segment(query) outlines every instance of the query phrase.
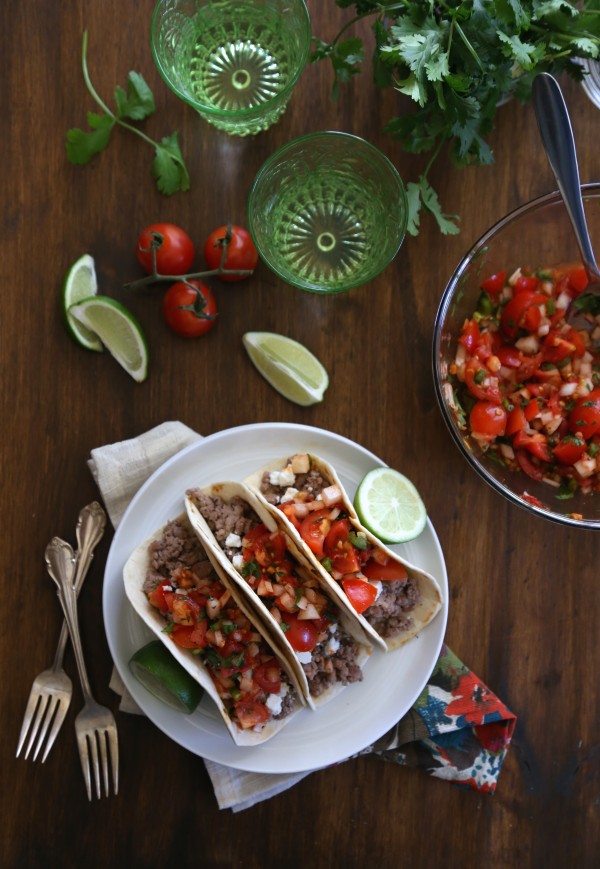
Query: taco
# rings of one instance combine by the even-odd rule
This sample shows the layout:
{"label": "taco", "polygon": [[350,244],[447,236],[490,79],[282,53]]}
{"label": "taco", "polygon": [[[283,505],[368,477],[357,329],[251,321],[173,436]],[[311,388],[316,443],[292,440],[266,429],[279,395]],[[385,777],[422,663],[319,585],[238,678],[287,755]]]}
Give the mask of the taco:
{"label": "taco", "polygon": [[301,687],[289,662],[271,642],[263,627],[226,574],[212,563],[186,515],[182,514],[157,531],[134,551],[124,567],[125,593],[136,611],[216,704],[235,743],[242,746],[260,745],[276,734],[305,703]]}
{"label": "taco", "polygon": [[332,466],[315,455],[300,453],[286,459],[275,461],[246,480],[246,484],[252,488],[285,528],[303,554],[327,579],[341,605],[354,614],[370,637],[387,651],[392,651],[410,640],[433,619],[441,607],[441,593],[437,582],[432,576],[401,558],[362,526],[350,500]]}
{"label": "taco", "polygon": [[362,680],[362,668],[373,649],[359,624],[338,605],[320,571],[315,569],[296,548],[255,494],[240,483],[217,483],[207,488],[189,490],[186,497],[186,506],[191,523],[214,558],[244,592],[250,605],[268,627],[273,643],[286,653],[304,690],[307,702],[313,709],[332,699],[347,685]]}

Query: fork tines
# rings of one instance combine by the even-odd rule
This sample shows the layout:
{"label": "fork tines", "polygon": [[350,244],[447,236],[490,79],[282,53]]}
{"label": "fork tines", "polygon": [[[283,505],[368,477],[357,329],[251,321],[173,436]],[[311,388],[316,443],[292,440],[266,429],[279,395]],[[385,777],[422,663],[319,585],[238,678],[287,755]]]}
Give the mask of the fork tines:
{"label": "fork tines", "polygon": [[46,674],[41,674],[33,683],[30,693],[21,728],[16,754],[18,758],[29,733],[29,738],[24,756],[27,760],[37,736],[37,743],[31,759],[36,760],[47,736],[47,742],[40,762],[44,762],[53,744],[65,718],[69,705],[70,698],[61,690],[54,690],[46,684],[42,685],[38,684],[38,680]]}
{"label": "fork tines", "polygon": [[115,724],[110,724],[105,727],[99,727],[94,730],[77,729],[77,738],[82,769],[86,785],[88,799],[92,801],[92,770],[96,795],[99,799],[103,796],[101,784],[104,783],[104,796],[110,796],[109,765],[111,770],[114,794],[118,794],[118,740]]}

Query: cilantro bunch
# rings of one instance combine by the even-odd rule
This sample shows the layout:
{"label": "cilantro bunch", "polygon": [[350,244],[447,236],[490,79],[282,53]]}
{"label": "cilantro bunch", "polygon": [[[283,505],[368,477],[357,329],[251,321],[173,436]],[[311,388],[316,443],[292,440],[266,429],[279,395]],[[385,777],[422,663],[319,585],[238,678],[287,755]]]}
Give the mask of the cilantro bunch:
{"label": "cilantro bunch", "polygon": [[75,164],[86,164],[108,145],[115,126],[119,126],[136,134],[153,147],[155,154],[152,166],[152,173],[159,191],[167,196],[177,191],[187,191],[190,186],[189,175],[181,153],[176,132],[156,142],[130,123],[143,120],[155,111],[154,97],[151,90],[140,73],[129,71],[126,90],[117,84],[114,93],[116,110],[112,111],[98,95],[90,79],[87,63],[87,31],[83,33],[82,52],[82,67],[85,84],[92,97],[103,113],[88,112],[87,119],[90,130],[86,131],[76,128],[68,130],[66,145],[68,159]]}
{"label": "cilantro bunch", "polygon": [[365,54],[361,38],[342,38],[353,23],[367,16],[374,16],[375,45],[372,58],[374,80],[380,88],[391,86],[414,102],[413,110],[391,119],[385,129],[401,142],[406,152],[432,154],[419,180],[407,183],[409,203],[409,233],[418,235],[422,208],[432,214],[444,234],[458,233],[457,215],[445,215],[428,178],[432,163],[446,144],[453,162],[458,166],[493,163],[493,153],[485,137],[492,131],[498,103],[511,95],[523,101],[530,99],[532,80],[539,72],[566,73],[581,81],[584,73],[576,58],[598,58],[600,50],[600,0],[582,0],[575,5],[571,0],[402,0],[335,0],[341,8],[355,7],[356,14],[329,44],[317,39],[311,60],[330,59],[334,73],[334,98],[340,83],[347,82],[360,70]]}

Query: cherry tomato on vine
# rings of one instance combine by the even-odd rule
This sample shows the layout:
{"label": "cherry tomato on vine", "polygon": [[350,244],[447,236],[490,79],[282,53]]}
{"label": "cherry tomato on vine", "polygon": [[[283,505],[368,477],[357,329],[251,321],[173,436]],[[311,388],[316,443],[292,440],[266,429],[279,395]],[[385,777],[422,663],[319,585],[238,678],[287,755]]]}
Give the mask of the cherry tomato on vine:
{"label": "cherry tomato on vine", "polygon": [[136,254],[138,261],[144,270],[149,274],[153,274],[153,247],[156,252],[156,266],[159,274],[168,275],[183,275],[189,272],[193,262],[195,254],[193,242],[186,232],[178,226],[168,223],[157,223],[149,226],[141,233],[137,241]]}
{"label": "cherry tomato on vine", "polygon": [[[209,269],[217,269],[221,264],[223,249],[228,237],[227,252],[223,268],[234,270],[248,270],[253,271],[256,267],[258,260],[258,253],[248,230],[239,226],[231,225],[217,228],[209,235],[205,243],[204,252],[205,260]],[[218,275],[221,280],[230,282],[243,280],[249,275]]]}
{"label": "cherry tomato on vine", "polygon": [[216,324],[217,308],[213,294],[207,286],[194,279],[187,282],[178,282],[170,286],[163,299],[162,308],[163,317],[170,328],[179,335],[183,337],[198,337],[207,333]]}

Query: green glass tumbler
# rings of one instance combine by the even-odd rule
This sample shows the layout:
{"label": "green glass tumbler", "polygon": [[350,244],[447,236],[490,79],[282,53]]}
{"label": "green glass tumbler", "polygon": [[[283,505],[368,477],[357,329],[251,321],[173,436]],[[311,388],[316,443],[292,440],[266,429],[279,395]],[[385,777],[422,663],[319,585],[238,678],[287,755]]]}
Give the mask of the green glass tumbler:
{"label": "green glass tumbler", "polygon": [[151,47],[158,70],[169,87],[180,97],[196,109],[202,118],[229,134],[243,136],[255,134],[270,127],[284,112],[296,83],[308,59],[311,38],[309,14],[304,0],[160,0],[155,7],[151,25]]}
{"label": "green glass tumbler", "polygon": [[397,254],[405,235],[408,216],[406,192],[399,174],[389,159],[373,145],[356,136],[340,132],[319,132],[302,136],[282,147],[266,160],[254,180],[248,199],[248,226],[260,256],[272,270],[286,282],[304,290],[322,293],[339,293],[365,284],[381,272]]}

